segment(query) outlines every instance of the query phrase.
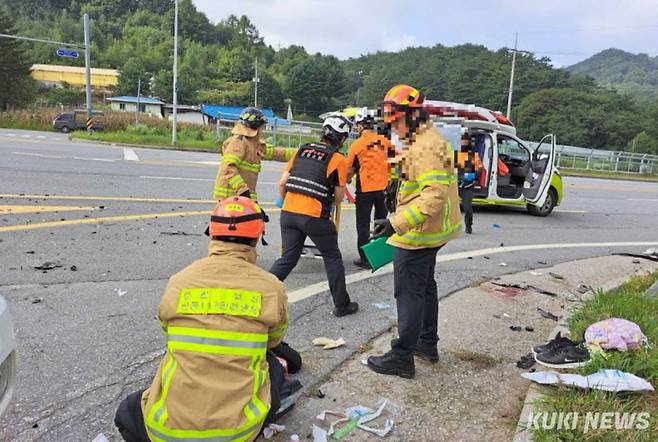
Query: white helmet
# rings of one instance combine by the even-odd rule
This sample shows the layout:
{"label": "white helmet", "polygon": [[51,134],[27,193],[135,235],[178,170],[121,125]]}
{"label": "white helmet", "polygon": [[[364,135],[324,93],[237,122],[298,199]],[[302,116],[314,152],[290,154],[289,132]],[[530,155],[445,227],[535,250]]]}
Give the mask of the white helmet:
{"label": "white helmet", "polygon": [[375,121],[375,111],[371,110],[365,107],[359,110],[354,116],[354,124],[362,124],[365,128],[371,128]]}
{"label": "white helmet", "polygon": [[323,123],[323,128],[322,137],[336,146],[340,146],[348,136],[352,128],[352,124],[347,117],[339,113],[335,113],[326,117]]}

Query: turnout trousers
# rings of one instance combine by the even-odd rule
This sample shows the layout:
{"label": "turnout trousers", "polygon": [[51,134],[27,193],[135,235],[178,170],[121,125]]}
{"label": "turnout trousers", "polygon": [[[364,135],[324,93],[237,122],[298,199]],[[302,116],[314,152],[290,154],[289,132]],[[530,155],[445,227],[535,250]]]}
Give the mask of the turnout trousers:
{"label": "turnout trousers", "polygon": [[436,346],[438,342],[438,295],[437,286],[434,275],[437,251],[442,247],[412,250],[396,248],[394,256],[394,295],[397,304],[398,326],[398,338],[391,342],[392,351],[402,359],[408,360],[413,358],[413,351],[417,346],[428,347]]}

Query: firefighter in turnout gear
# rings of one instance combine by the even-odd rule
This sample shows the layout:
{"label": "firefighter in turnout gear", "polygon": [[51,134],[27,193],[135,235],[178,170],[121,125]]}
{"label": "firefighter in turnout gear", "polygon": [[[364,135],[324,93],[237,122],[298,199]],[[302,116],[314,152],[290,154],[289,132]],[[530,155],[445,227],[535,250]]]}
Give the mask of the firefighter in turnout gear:
{"label": "firefighter in turnout gear", "polygon": [[372,212],[374,207],[374,219],[386,219],[387,211],[384,192],[389,182],[389,176],[388,153],[394,149],[388,139],[374,131],[375,116],[366,109],[362,109],[355,115],[354,120],[359,136],[349,148],[347,159],[348,175],[349,182],[352,175],[356,174],[356,188],[355,203],[356,213],[357,247],[360,257],[354,261],[355,265],[364,268],[370,268],[361,247],[369,242]]}
{"label": "firefighter in turnout gear", "polygon": [[438,340],[438,294],[434,273],[437,252],[445,243],[461,235],[461,221],[454,156],[452,148],[433,126],[428,115],[422,108],[424,97],[420,91],[408,85],[397,85],[387,92],[383,102],[383,118],[403,144],[400,155],[395,158],[401,174],[397,195],[397,206],[394,214],[389,219],[375,221],[374,237],[389,237],[388,243],[395,247],[394,260],[394,296],[397,304],[398,330],[399,337],[392,341],[390,351],[381,356],[370,356],[367,362],[370,369],[379,373],[411,378],[415,375],[414,354],[431,362],[438,362],[437,344]]}
{"label": "firefighter in turnout gear", "polygon": [[221,147],[221,162],[215,179],[213,196],[216,200],[221,200],[230,196],[239,195],[249,197],[255,201],[258,201],[256,190],[258,175],[261,169],[261,161],[268,160],[283,162],[288,162],[294,155],[297,149],[275,147],[268,145],[260,138],[267,120],[263,113],[255,107],[247,107],[242,112],[238,121],[232,129],[232,136],[225,140]]}
{"label": "firefighter in turnout gear", "polygon": [[282,256],[275,262],[270,270],[279,280],[284,281],[299,261],[306,237],[312,240],[320,252],[324,261],[328,281],[335,308],[333,312],[335,316],[343,316],[358,312],[358,304],[351,301],[346,288],[345,273],[341,252],[338,247],[337,229],[330,216],[335,206],[341,203],[344,197],[347,175],[345,158],[338,150],[347,138],[351,128],[351,122],[341,114],[334,114],[324,120],[321,141],[302,145],[295,156],[290,162],[279,183],[279,190],[283,203],[280,219],[283,251]]}
{"label": "firefighter in turnout gear", "polygon": [[114,420],[125,441],[156,441],[209,440],[254,441],[264,424],[272,421],[280,405],[280,395],[284,380],[284,368],[270,350],[280,344],[287,330],[288,308],[284,285],[272,275],[255,265],[256,245],[264,230],[263,212],[251,199],[237,196],[222,200],[213,211],[209,227],[211,238],[208,257],[196,261],[170,278],[160,302],[158,316],[166,338],[166,351],[150,387],[127,397],[121,404]]}

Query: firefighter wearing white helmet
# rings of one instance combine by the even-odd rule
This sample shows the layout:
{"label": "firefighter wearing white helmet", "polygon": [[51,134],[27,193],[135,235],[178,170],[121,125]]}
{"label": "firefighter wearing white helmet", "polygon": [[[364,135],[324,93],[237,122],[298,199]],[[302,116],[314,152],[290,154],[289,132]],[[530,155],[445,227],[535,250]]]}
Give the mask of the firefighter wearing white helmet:
{"label": "firefighter wearing white helmet", "polygon": [[313,142],[302,145],[295,156],[289,163],[279,182],[279,191],[283,204],[280,218],[283,252],[281,257],[275,262],[269,271],[283,282],[296,265],[302,253],[304,242],[307,236],[315,243],[323,258],[334,306],[333,312],[336,317],[357,313],[359,304],[352,302],[346,289],[345,274],[342,256],[339,249],[336,227],[330,218],[333,206],[340,204],[344,197],[347,178],[346,160],[339,150],[349,134],[352,126],[351,122],[342,114],[331,114],[324,120],[320,142]]}

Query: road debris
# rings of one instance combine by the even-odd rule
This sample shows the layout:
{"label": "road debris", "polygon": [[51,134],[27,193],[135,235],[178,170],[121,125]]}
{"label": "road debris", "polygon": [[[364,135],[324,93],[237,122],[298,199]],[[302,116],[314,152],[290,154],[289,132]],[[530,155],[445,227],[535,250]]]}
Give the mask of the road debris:
{"label": "road debris", "polygon": [[182,231],[180,231],[176,230],[178,231],[164,232],[160,232],[161,235],[178,236],[205,236],[204,234],[198,233],[189,233]]}
{"label": "road debris", "polygon": [[549,272],[549,275],[555,279],[560,280],[565,280],[565,277],[556,273],[552,272]]}
{"label": "road debris", "polygon": [[127,294],[127,291],[123,290],[121,288],[117,288],[113,290],[117,293],[118,296],[121,297]]}
{"label": "road debris", "polygon": [[35,298],[30,302],[33,304],[41,303],[43,299],[44,298]]}
{"label": "road debris", "polygon": [[542,384],[558,384],[566,386],[572,386],[587,389],[594,389],[612,392],[627,391],[654,391],[653,386],[644,379],[630,373],[624,372],[614,369],[600,369],[599,371],[588,376],[582,376],[582,375],[542,371],[533,373],[522,373],[521,376],[534,382]]}
{"label": "road debris", "polygon": [[493,226],[491,227],[496,228],[501,228],[501,225],[495,223],[491,225]]}
{"label": "road debris", "polygon": [[528,326],[526,326],[525,329],[528,332],[534,332],[534,327]]}
{"label": "road debris", "polygon": [[327,396],[322,392],[322,390],[318,388],[315,394],[317,398],[322,399]]}
{"label": "road debris", "polygon": [[282,425],[271,423],[268,426],[263,429],[263,437],[267,440],[271,439],[277,434],[282,432],[286,429],[285,425]]}
{"label": "road debris", "polygon": [[540,276],[544,274],[541,272],[535,271],[531,271],[530,274],[534,276]]}
{"label": "road debris", "polygon": [[109,442],[108,438],[102,433],[100,433],[91,441],[94,442]]}
{"label": "road debris", "polygon": [[517,325],[511,325],[513,326],[509,326],[510,330],[518,332],[522,330],[522,327]]}
{"label": "road debris", "polygon": [[576,289],[580,294],[584,294],[591,290],[591,287],[588,286],[584,284],[582,284]]}
{"label": "road debris", "polygon": [[536,362],[532,353],[528,353],[520,358],[520,359],[516,361],[516,367],[522,369],[526,370],[531,368]]}
{"label": "road debris", "polygon": [[502,267],[506,267],[508,265],[504,262],[500,262],[502,263],[497,264]]}
{"label": "road debris", "polygon": [[72,265],[70,268],[70,271],[77,271],[77,267],[76,265]]}
{"label": "road debris", "polygon": [[386,303],[377,303],[373,304],[376,308],[381,309],[387,309],[391,308],[391,305]]}
{"label": "road debris", "polygon": [[547,319],[553,320],[554,321],[558,321],[559,319],[559,317],[550,312],[547,311],[540,308],[537,308],[537,310],[541,316]]}
{"label": "road debris", "polygon": [[29,254],[35,254],[35,251],[27,251],[24,253]]}
{"label": "road debris", "polygon": [[42,270],[46,271],[48,270],[52,270],[56,268],[60,268],[63,266],[57,262],[53,262],[47,261],[42,264],[33,268],[36,270]]}
{"label": "road debris", "polygon": [[335,340],[325,337],[320,337],[312,339],[312,344],[316,346],[322,346],[324,350],[333,349],[343,346],[347,343],[345,341],[342,337]]}

